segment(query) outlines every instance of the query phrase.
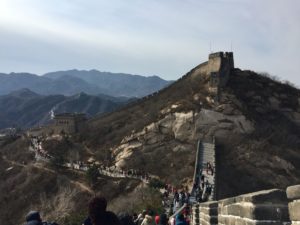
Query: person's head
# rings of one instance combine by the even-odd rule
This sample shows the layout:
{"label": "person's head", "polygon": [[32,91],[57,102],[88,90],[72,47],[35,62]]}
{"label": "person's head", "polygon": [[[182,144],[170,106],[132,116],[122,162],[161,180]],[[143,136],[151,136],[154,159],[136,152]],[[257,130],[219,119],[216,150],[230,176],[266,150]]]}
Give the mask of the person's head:
{"label": "person's head", "polygon": [[33,221],[33,220],[37,221],[41,221],[41,219],[40,215],[38,211],[30,211],[26,216],[26,222]]}
{"label": "person's head", "polygon": [[42,224],[42,220],[38,211],[30,211],[26,216],[26,221],[27,223],[25,224],[30,225],[40,225]]}
{"label": "person's head", "polygon": [[97,217],[96,222],[95,220],[94,225],[122,225],[120,221],[117,216],[113,213],[109,211],[105,211],[100,217]]}
{"label": "person's head", "polygon": [[138,216],[137,213],[133,213],[133,219],[137,219]]}
{"label": "person's head", "polygon": [[99,217],[106,211],[107,203],[106,199],[104,197],[100,197],[99,196],[95,197],[90,200],[88,208],[89,216],[93,222],[97,220],[98,216]]}

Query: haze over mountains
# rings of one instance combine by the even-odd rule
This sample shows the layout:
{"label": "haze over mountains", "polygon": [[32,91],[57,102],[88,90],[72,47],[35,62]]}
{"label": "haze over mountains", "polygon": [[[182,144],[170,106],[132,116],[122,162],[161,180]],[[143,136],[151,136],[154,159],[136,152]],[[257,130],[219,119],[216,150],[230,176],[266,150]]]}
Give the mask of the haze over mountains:
{"label": "haze over mountains", "polygon": [[124,97],[119,98],[110,96],[103,95],[94,96],[86,94],[82,92],[71,96],[57,95],[47,95],[49,96],[40,95],[28,89],[21,89],[21,90],[13,92],[7,95],[0,96],[0,129],[10,127],[26,128],[46,124],[50,121],[52,111],[55,113],[72,112],[85,113],[88,117],[98,114],[110,112],[125,104],[130,100],[135,100]]}
{"label": "haze over mountains", "polygon": [[10,127],[16,127],[27,128],[48,123],[50,119],[50,111],[54,109],[54,113],[71,112],[86,113],[89,117],[94,115],[112,111],[137,97],[142,97],[157,91],[171,83],[171,81],[166,81],[156,76],[148,77],[119,73],[100,72],[96,70],[85,71],[73,70],[63,71],[48,73],[42,76],[26,73],[22,73],[0,74],[0,129]]}
{"label": "haze over mountains", "polygon": [[42,76],[28,73],[20,73],[0,74],[0,95],[10,94],[10,92],[26,88],[38,94],[47,95],[51,95],[60,94],[70,96],[82,92],[93,95],[103,94],[112,96],[141,97],[154,92],[170,84],[172,82],[161,79],[157,76],[144,77],[144,76],[119,73],[102,72],[95,70],[86,71],[84,70],[69,70],[67,71],[63,71],[48,73]]}

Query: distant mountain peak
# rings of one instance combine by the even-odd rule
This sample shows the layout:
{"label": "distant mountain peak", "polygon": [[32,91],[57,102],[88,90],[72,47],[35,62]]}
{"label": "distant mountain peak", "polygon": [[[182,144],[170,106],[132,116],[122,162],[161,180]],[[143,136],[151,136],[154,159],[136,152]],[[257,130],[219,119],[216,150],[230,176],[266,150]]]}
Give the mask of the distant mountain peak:
{"label": "distant mountain peak", "polygon": [[16,97],[29,98],[36,97],[40,96],[40,95],[34,92],[27,88],[23,88],[15,91],[12,91],[9,95]]}

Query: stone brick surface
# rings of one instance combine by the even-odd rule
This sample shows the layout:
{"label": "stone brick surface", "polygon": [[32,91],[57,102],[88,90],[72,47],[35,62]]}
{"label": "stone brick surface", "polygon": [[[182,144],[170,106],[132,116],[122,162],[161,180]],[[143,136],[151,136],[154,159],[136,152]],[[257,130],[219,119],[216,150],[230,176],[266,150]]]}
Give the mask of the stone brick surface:
{"label": "stone brick surface", "polygon": [[290,203],[289,202],[288,208],[289,206],[289,210],[290,220],[293,221],[299,221],[300,224],[300,200],[296,200],[298,201],[294,201]]}
{"label": "stone brick surface", "polygon": [[289,221],[289,216],[288,209],[287,205],[274,205],[270,204],[266,205],[259,205],[243,204],[237,203],[239,204],[234,204],[226,206],[227,211],[223,209],[223,214],[226,215],[230,215],[243,217],[255,220],[268,220],[279,221],[281,220],[285,221]]}
{"label": "stone brick surface", "polygon": [[205,220],[206,221],[210,223],[215,223],[213,224],[218,223],[218,217],[216,216],[211,216],[201,213],[200,216],[200,218]]}
{"label": "stone brick surface", "polygon": [[220,206],[218,207],[221,207],[232,204],[236,203],[236,198],[234,197],[230,198],[228,198],[226,199],[220,200],[218,205]]}
{"label": "stone brick surface", "polygon": [[201,207],[205,207],[214,208],[218,207],[218,202],[216,201],[208,201],[210,202],[200,203],[199,206]]}
{"label": "stone brick surface", "polygon": [[200,207],[200,212],[208,215],[217,215],[218,213],[218,208],[212,208],[204,207]]}
{"label": "stone brick surface", "polygon": [[293,199],[291,200],[300,199],[300,185],[294,185],[296,186],[292,186],[288,187],[286,192],[287,194],[288,199]]}
{"label": "stone brick surface", "polygon": [[239,196],[236,197],[236,202],[243,202],[262,203],[267,203],[265,202],[272,203],[287,203],[288,201],[285,191],[278,189],[272,189],[270,190],[266,190],[252,193]]}

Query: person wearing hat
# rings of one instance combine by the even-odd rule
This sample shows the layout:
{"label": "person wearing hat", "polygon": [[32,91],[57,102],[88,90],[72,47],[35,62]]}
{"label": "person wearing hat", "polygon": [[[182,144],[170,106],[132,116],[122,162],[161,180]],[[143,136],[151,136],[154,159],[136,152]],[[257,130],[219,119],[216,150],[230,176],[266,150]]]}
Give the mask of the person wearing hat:
{"label": "person wearing hat", "polygon": [[30,211],[26,216],[26,221],[25,225],[58,225],[58,224],[54,222],[55,223],[42,222],[42,220],[40,216],[40,213],[37,211]]}
{"label": "person wearing hat", "polygon": [[38,211],[30,211],[26,216],[26,221],[25,225],[43,225],[40,215]]}

